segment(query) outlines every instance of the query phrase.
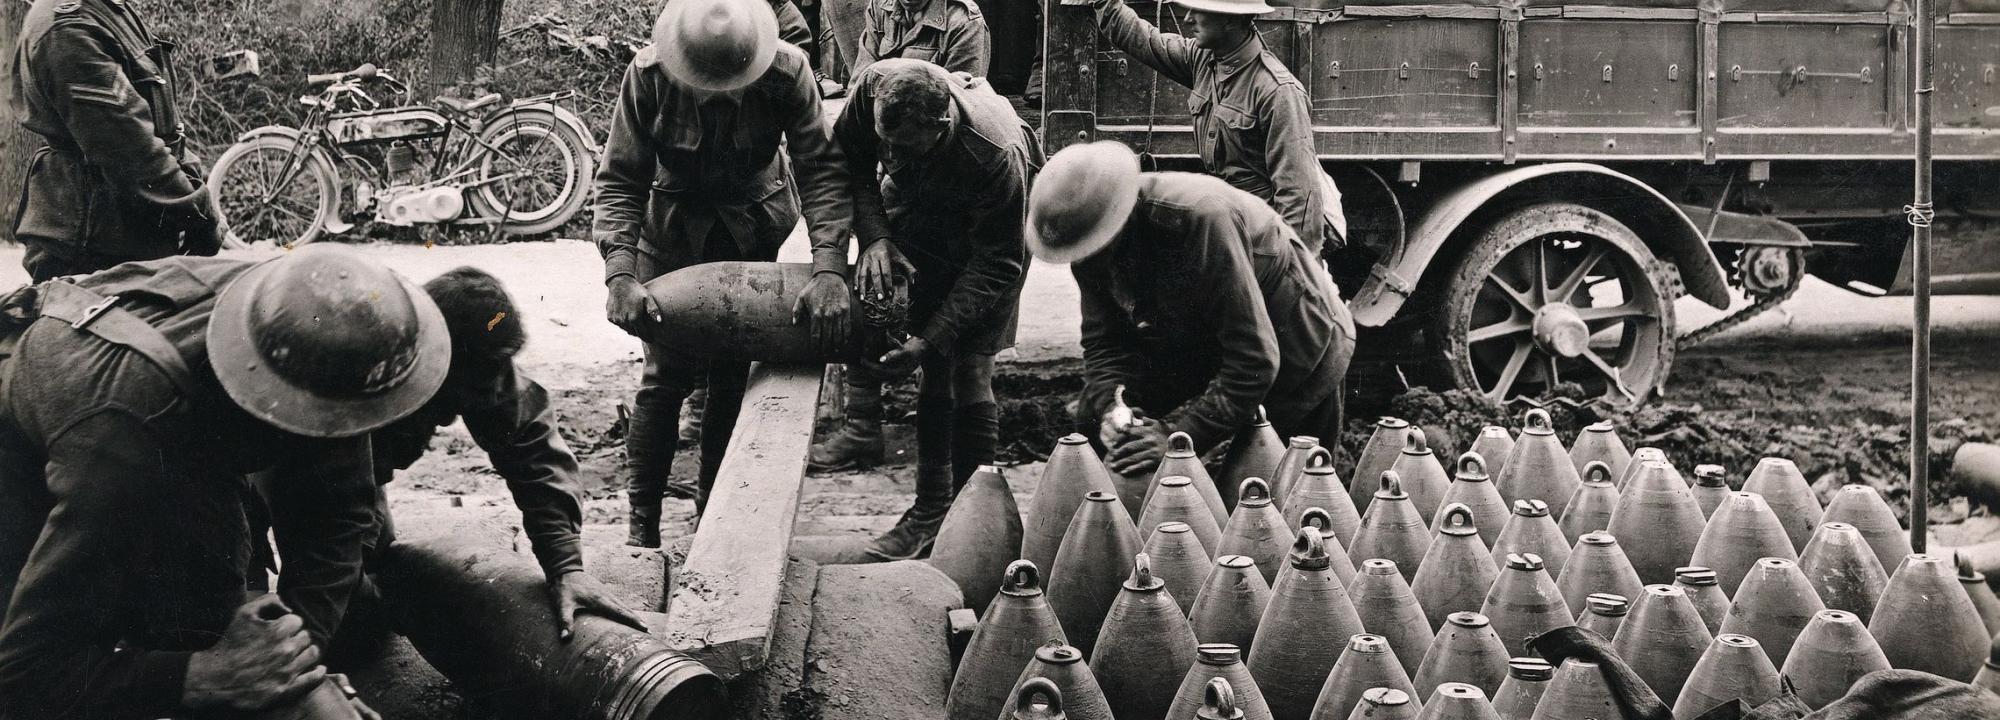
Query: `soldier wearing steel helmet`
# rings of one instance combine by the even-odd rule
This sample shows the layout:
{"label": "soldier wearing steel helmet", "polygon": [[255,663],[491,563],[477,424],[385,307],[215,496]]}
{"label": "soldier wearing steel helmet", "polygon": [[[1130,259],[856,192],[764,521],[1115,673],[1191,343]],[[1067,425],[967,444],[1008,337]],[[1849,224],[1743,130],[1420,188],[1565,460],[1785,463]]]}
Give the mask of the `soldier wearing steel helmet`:
{"label": "soldier wearing steel helmet", "polygon": [[[708,261],[772,261],[803,212],[816,244],[845,235],[848,223],[837,158],[825,128],[816,80],[803,52],[779,41],[776,17],[763,0],[675,0],[664,7],[654,27],[654,44],[640,52],[625,72],[600,174],[592,233],[604,259],[610,321],[637,335],[660,316],[640,284],[676,269]],[[748,362],[715,354],[713,349],[652,342],[644,346],[645,364],[627,435],[630,543],[657,547],[661,507],[676,444],[681,403],[699,381],[707,384],[696,507],[700,513],[731,435],[747,378]],[[817,275],[799,300],[798,315],[829,348],[847,336],[848,296],[840,273]]]}
{"label": "soldier wearing steel helmet", "polygon": [[[250,712],[284,701],[322,681],[318,648],[341,621],[358,581],[364,537],[373,526],[374,486],[367,435],[430,401],[450,367],[450,340],[437,307],[414,284],[342,247],[314,245],[262,262],[213,258],[175,258],[125,264],[88,276],[56,279],[15,292],[0,308],[0,494],[0,717],[148,718]],[[314,573],[285,569],[278,594],[244,603],[252,539],[246,512],[250,472],[269,472],[280,535],[318,559]]]}
{"label": "soldier wearing steel helmet", "polygon": [[1171,0],[1186,9],[1192,37],[1160,31],[1119,0],[1063,0],[1064,4],[1095,6],[1100,33],[1113,45],[1173,81],[1190,88],[1186,107],[1193,120],[1193,138],[1205,171],[1261,199],[1277,210],[1297,236],[1318,254],[1338,249],[1344,244],[1345,223],[1337,189],[1319,165],[1314,143],[1310,98],[1304,85],[1266,48],[1253,23],[1257,16],[1274,11],[1264,0]]}
{"label": "soldier wearing steel helmet", "polygon": [[[1198,451],[1206,451],[1250,421],[1260,403],[1281,436],[1337,437],[1341,430],[1344,375],[1355,346],[1352,321],[1316,251],[1264,202],[1211,176],[1176,172],[1140,172],[1138,158],[1125,146],[1107,141],[1069,147],[1049,160],[1031,193],[1026,243],[1037,257],[1051,263],[1070,263],[1081,294],[1085,383],[1076,417],[1104,447],[1109,468],[1124,475],[1152,471],[1164,453],[1170,432],[1187,432]],[[1131,425],[1113,411],[1120,386],[1126,399],[1148,422]]]}

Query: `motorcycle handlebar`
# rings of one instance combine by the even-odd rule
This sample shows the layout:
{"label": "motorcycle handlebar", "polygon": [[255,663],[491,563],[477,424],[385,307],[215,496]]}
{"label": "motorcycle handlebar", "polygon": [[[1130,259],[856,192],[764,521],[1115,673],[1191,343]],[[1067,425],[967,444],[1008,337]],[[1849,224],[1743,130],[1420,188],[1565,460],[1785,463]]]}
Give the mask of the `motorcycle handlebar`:
{"label": "motorcycle handlebar", "polygon": [[308,84],[317,85],[352,80],[367,80],[374,79],[380,71],[374,63],[365,63],[360,66],[346,72],[322,74],[310,74],[307,78]]}

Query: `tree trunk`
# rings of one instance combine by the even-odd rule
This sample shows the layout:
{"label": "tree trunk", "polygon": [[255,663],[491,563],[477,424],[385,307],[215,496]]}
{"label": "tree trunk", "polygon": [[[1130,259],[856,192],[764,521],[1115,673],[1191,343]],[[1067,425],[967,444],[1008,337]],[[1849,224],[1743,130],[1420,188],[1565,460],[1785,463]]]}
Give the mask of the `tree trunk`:
{"label": "tree trunk", "polygon": [[5,109],[0,114],[0,242],[11,243],[15,241],[13,233],[19,196],[31,154],[39,145],[38,138],[21,125],[19,120],[23,113],[23,99],[16,95],[13,63],[20,27],[30,5],[19,0],[0,0],[0,109]]}
{"label": "tree trunk", "polygon": [[430,53],[431,79],[434,84],[441,85],[469,79],[479,65],[493,61],[497,50],[501,11],[505,0],[434,0],[432,22],[432,44]]}

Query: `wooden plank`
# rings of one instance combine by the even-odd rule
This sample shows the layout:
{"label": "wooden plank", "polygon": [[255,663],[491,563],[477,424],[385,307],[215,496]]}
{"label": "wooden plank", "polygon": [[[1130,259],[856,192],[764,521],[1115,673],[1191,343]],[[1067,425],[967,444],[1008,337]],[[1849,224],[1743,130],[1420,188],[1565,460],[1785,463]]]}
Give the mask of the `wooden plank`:
{"label": "wooden plank", "polygon": [[772,365],[757,363],[751,369],[742,409],[700,526],[671,593],[671,609],[665,632],[668,644],[700,660],[726,680],[765,666],[782,603],[789,549],[803,484],[817,401],[823,377],[823,365]]}

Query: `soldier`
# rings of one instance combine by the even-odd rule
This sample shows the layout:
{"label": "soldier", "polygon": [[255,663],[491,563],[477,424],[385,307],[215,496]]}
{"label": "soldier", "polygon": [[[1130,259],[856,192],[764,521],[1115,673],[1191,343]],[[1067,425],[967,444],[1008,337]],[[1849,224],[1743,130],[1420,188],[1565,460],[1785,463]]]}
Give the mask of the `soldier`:
{"label": "soldier", "polygon": [[[0,716],[15,718],[156,718],[258,711],[310,689],[324,677],[317,648],[340,622],[359,577],[364,535],[371,529],[375,496],[367,435],[427,403],[448,373],[451,347],[439,310],[412,283],[340,246],[312,245],[263,262],[210,258],[173,258],[123,265],[94,275],[46,282],[8,297],[3,335],[12,351],[0,370],[0,613]],[[246,518],[247,472],[268,471],[279,538],[317,561],[310,567],[286,568],[278,596],[243,602],[252,538]]]}
{"label": "soldier", "polygon": [[[834,137],[848,165],[857,239],[863,244],[856,276],[863,301],[906,292],[909,318],[892,329],[908,333],[869,373],[892,381],[923,367],[918,397],[916,501],[892,530],[874,540],[866,552],[882,560],[912,559],[928,549],[955,495],[978,466],[993,463],[998,437],[998,412],[991,385],[995,354],[1012,345],[1026,256],[1022,233],[1029,182],[1043,160],[1032,132],[1004,99],[981,81],[918,60],[886,59],[869,66],[856,80],[849,101],[834,124]],[[814,246],[816,271],[834,275],[845,269],[845,243]],[[897,271],[913,278],[913,285],[895,282]]]}
{"label": "soldier", "polygon": [[857,75],[870,64],[883,58],[905,58],[931,62],[948,70],[984,77],[989,69],[991,46],[987,25],[979,7],[971,0],[870,0],[852,72]]}
{"label": "soldier", "polygon": [[[771,261],[799,219],[801,203],[817,244],[847,233],[847,210],[839,196],[840,168],[825,128],[816,81],[802,51],[778,40],[777,23],[767,3],[751,0],[675,0],[662,11],[654,28],[654,44],[640,53],[626,70],[597,184],[598,199],[592,233],[604,258],[610,321],[635,335],[660,316],[640,283],[688,265],[719,261]],[[695,509],[701,512],[730,437],[747,380],[748,362],[706,354],[708,350],[651,342],[645,346],[645,365],[627,436],[630,543],[648,547],[658,546],[661,503],[672,462],[681,404],[698,380],[708,382]],[[802,318],[829,348],[846,338],[847,293],[839,273],[815,277],[798,306]]]}
{"label": "soldier", "polygon": [[1111,44],[1173,81],[1189,87],[1188,108],[1193,120],[1193,137],[1205,171],[1268,202],[1314,253],[1328,253],[1344,245],[1345,221],[1341,214],[1339,193],[1318,163],[1307,90],[1265,46],[1254,26],[1254,17],[1274,10],[1262,0],[1172,0],[1188,10],[1186,20],[1195,34],[1192,38],[1160,31],[1119,0],[1063,0],[1064,4],[1095,5],[1100,31]]}
{"label": "soldier", "polygon": [[475,268],[460,267],[431,280],[422,287],[439,308],[451,340],[451,367],[437,394],[417,411],[371,434],[377,530],[365,539],[364,569],[372,570],[396,537],[382,487],[424,455],[438,429],[462,418],[474,442],[485,451],[515,500],[532,551],[544,571],[561,637],[568,638],[577,611],[592,612],[643,629],[645,625],[585,570],[580,534],[581,508],[576,493],[577,460],[561,437],[547,390],[521,373],[513,358],[528,340],[519,310],[497,278]]}
{"label": "soldier", "polygon": [[[1085,386],[1077,404],[1078,423],[1094,429],[1113,471],[1123,474],[1151,472],[1165,451],[1170,432],[1187,432],[1198,451],[1207,451],[1249,420],[1261,403],[1281,436],[1337,437],[1341,430],[1343,376],[1354,349],[1353,324],[1317,254],[1267,204],[1208,175],[1168,172],[1140,173],[1137,157],[1122,144],[1098,142],[1068,148],[1052,157],[1032,193],[1027,241],[1036,256],[1050,263],[1070,263],[1081,294]],[[1142,424],[1124,424],[1111,412],[1120,386],[1137,413],[1151,416]]]}
{"label": "soldier", "polygon": [[183,129],[177,118],[172,44],[155,41],[127,0],[36,0],[24,20],[15,55],[21,123],[45,141],[30,160],[15,232],[25,247],[24,267],[36,282],[62,275],[95,272],[126,261],[162,258],[177,254],[212,255],[219,249],[219,236],[199,167],[185,155]]}

